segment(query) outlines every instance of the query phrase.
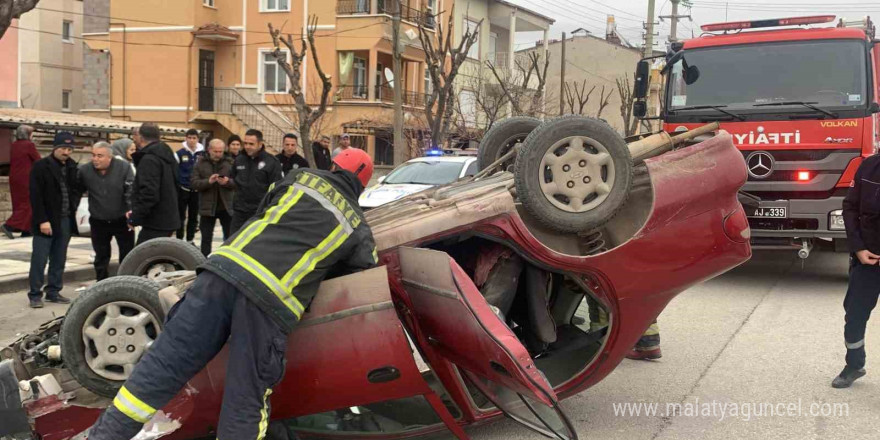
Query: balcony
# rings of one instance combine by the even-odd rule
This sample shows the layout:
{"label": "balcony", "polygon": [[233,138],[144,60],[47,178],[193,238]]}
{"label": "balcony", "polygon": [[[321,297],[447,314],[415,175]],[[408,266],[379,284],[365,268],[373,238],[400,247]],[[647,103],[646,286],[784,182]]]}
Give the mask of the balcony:
{"label": "balcony", "polygon": [[[395,14],[399,4],[402,21],[403,20],[417,25],[422,24],[425,28],[432,29],[435,27],[435,17],[429,13],[423,12],[420,8],[422,5],[416,0],[411,2],[392,0],[337,0],[337,15],[357,15],[380,14],[391,16]],[[375,1],[375,12],[372,4]]]}
{"label": "balcony", "polygon": [[[356,102],[371,103],[394,104],[394,92],[393,87],[386,85],[379,85],[375,86],[375,99],[371,102],[368,93],[369,87],[365,85],[355,85],[351,86],[338,86],[336,97],[339,102]],[[428,96],[423,93],[414,91],[403,90],[403,106],[424,108]]]}

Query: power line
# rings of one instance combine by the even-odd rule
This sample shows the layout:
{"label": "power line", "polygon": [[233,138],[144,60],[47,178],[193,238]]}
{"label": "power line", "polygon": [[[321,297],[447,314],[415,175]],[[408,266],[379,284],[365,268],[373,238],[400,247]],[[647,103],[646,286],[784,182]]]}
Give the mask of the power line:
{"label": "power line", "polygon": [[608,82],[616,85],[616,81],[607,78],[594,72],[588,70],[576,64],[569,60],[566,60],[566,64],[571,66],[588,74]]}

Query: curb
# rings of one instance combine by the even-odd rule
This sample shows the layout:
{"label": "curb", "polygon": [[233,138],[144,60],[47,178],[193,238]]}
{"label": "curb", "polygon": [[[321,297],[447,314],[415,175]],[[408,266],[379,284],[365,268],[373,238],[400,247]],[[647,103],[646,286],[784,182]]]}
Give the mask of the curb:
{"label": "curb", "polygon": [[[26,275],[7,278],[0,278],[0,294],[9,294],[29,289],[29,277]],[[65,270],[62,281],[66,284],[84,281],[95,280],[95,271],[92,265],[78,267],[70,270]],[[111,263],[109,267],[110,276],[114,276],[118,267],[118,263]]]}

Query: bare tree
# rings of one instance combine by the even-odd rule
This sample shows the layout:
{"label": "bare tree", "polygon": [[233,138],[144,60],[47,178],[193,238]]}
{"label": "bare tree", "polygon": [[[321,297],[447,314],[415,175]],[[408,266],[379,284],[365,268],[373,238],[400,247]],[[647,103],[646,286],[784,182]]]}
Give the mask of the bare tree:
{"label": "bare tree", "polygon": [[564,86],[565,94],[565,102],[569,109],[571,114],[583,115],[586,107],[589,102],[590,98],[596,87],[595,84],[587,93],[586,89],[587,81],[583,80],[580,84],[576,81],[570,82],[566,82]]}
{"label": "bare tree", "polygon": [[468,27],[464,32],[458,45],[453,45],[452,38],[454,27],[454,10],[449,13],[448,25],[444,28],[439,20],[434,20],[436,23],[434,32],[426,30],[424,20],[420,20],[418,26],[420,42],[426,57],[427,68],[433,86],[431,94],[427,97],[425,109],[426,120],[430,129],[432,146],[436,148],[445,143],[450,125],[454,116],[455,80],[460,68],[467,58],[470,48],[476,43],[483,20],[479,22],[472,32]]}
{"label": "bare tree", "polygon": [[607,95],[605,94],[606,88],[604,84],[600,93],[600,98],[599,107],[597,111],[596,118],[601,118],[601,115],[606,107],[609,105],[611,95],[614,91],[614,88],[609,89]]}
{"label": "bare tree", "polygon": [[23,14],[33,9],[40,0],[0,0],[0,37],[1,39],[10,25],[13,19],[18,19]]}
{"label": "bare tree", "polygon": [[[487,60],[485,64],[490,70],[497,81],[511,108],[513,116],[541,116],[544,112],[542,104],[547,77],[547,71],[549,67],[549,55],[541,66],[541,55],[536,52],[529,52],[528,57],[528,63],[521,59],[515,59],[515,71],[511,72],[505,69],[500,69],[492,62]],[[533,88],[532,81],[533,76],[537,79],[537,83]]]}
{"label": "bare tree", "polygon": [[632,112],[634,97],[631,83],[629,77],[625,76],[616,79],[617,87],[621,100],[620,112],[623,122],[625,136],[630,136],[635,134],[638,122],[638,119],[633,117]]}
{"label": "bare tree", "polygon": [[[318,17],[312,14],[309,18],[306,35],[301,40],[301,49],[297,50],[294,44],[293,37],[289,34],[284,39],[281,29],[275,29],[270,22],[268,28],[273,41],[274,49],[273,53],[279,66],[283,69],[287,76],[290,84],[290,94],[293,98],[296,111],[295,118],[299,129],[300,143],[304,146],[303,150],[309,163],[314,164],[315,160],[311,147],[311,133],[312,127],[326,111],[329,96],[332,88],[332,84],[329,76],[325,74],[320,64],[315,46],[315,35]],[[302,64],[310,48],[314,65],[322,84],[320,100],[317,108],[308,103],[301,84]],[[284,45],[291,54],[291,62],[287,63],[285,53],[280,49],[280,44]]]}

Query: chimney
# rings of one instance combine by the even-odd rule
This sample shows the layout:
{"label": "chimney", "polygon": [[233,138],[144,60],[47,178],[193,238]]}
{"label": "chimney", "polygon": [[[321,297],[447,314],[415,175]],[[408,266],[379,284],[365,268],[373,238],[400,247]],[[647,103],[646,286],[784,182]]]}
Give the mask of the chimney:
{"label": "chimney", "polygon": [[616,44],[621,44],[621,40],[617,34],[616,25],[615,19],[613,15],[608,15],[606,25],[606,41]]}

